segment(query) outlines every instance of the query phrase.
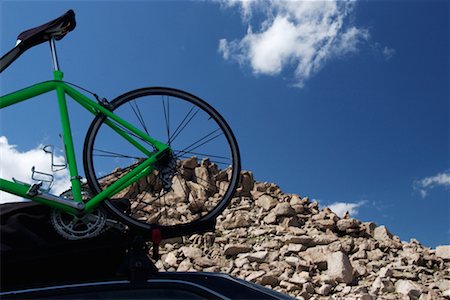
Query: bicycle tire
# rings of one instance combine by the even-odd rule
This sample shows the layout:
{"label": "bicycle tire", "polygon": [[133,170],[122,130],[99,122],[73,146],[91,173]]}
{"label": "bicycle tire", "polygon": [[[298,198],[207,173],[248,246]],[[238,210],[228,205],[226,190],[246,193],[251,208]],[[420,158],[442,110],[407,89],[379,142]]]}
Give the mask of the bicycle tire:
{"label": "bicycle tire", "polygon": [[[126,209],[117,205],[114,199],[103,200],[104,207],[130,228],[149,232],[157,227],[165,238],[211,230],[217,216],[223,211],[230,201],[239,182],[240,172],[240,156],[236,139],[229,126],[220,114],[205,101],[189,93],[176,89],[160,87],[150,87],[131,91],[122,95],[111,101],[109,109],[122,118],[127,114],[126,122],[135,123],[144,131],[150,130],[152,137],[169,144],[173,150],[176,165],[174,173],[170,179],[172,186],[162,197],[160,170],[153,171],[112,198],[128,198],[131,206]],[[121,156],[115,151],[105,150],[99,147],[109,145],[114,149],[119,147],[117,143],[125,140],[105,124],[106,116],[100,113],[94,119],[86,135],[83,154],[83,161],[88,184],[94,193],[100,193],[109,182],[111,175],[118,179],[130,169],[129,161],[142,159],[135,152]],[[199,126],[199,119],[213,126],[213,136],[198,134],[195,130],[202,130],[209,126]],[[102,175],[103,160],[118,166]],[[171,133],[171,116],[178,127]],[[181,107],[182,113],[173,112],[175,105]],[[198,136],[202,136],[200,146],[196,148],[190,145],[198,146]],[[165,116],[158,116],[158,110],[162,112],[161,103]],[[189,139],[194,139],[197,143],[187,144]],[[200,127],[193,130],[189,127],[194,125]],[[219,168],[223,165],[230,164],[227,168]],[[159,122],[163,122],[163,126],[156,126]],[[179,137],[183,133],[187,133],[186,137]],[[212,156],[208,151],[216,151]],[[163,220],[163,210],[167,220]],[[177,216],[169,217],[169,212]],[[120,148],[122,153],[126,145]],[[128,159],[127,163],[119,163]],[[184,148],[177,148],[182,144]],[[153,212],[159,208],[160,212]],[[148,114],[153,116],[147,119]],[[181,191],[185,194],[180,196]],[[160,200],[164,198],[164,203]],[[143,212],[148,212],[148,216]]]}

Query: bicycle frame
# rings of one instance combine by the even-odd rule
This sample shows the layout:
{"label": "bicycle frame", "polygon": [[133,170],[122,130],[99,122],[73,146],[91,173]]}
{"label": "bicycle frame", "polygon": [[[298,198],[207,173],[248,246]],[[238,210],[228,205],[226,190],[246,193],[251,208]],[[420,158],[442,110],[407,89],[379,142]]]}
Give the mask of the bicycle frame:
{"label": "bicycle frame", "polygon": [[[62,81],[63,73],[58,70],[54,70],[54,80],[40,83],[0,97],[0,109],[13,105],[51,91],[56,91],[58,102],[63,133],[63,137],[73,196],[74,200],[67,200],[51,194],[45,194],[41,192],[35,196],[30,196],[28,192],[31,185],[23,183],[10,181],[0,178],[0,190],[44,204],[64,211],[73,215],[83,215],[91,212],[104,200],[110,198],[128,186],[137,181],[155,169],[155,165],[170,149],[168,145],[156,140],[116,115],[106,107],[90,99]],[[82,200],[81,183],[81,179],[78,172],[66,100],[66,94],[83,107],[94,115],[102,114],[107,117],[105,123],[144,154],[148,158],[139,164],[138,166],[83,204]],[[149,151],[134,139],[123,128],[154,146],[157,151]]]}

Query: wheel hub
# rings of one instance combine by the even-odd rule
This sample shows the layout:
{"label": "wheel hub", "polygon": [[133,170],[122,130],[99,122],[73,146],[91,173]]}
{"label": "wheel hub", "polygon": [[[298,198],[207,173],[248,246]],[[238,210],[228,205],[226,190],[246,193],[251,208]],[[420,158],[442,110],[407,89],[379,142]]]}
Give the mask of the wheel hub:
{"label": "wheel hub", "polygon": [[163,185],[163,189],[167,192],[171,190],[172,184],[172,179],[176,171],[176,168],[177,164],[176,159],[172,153],[169,153],[159,168],[158,177],[161,181]]}

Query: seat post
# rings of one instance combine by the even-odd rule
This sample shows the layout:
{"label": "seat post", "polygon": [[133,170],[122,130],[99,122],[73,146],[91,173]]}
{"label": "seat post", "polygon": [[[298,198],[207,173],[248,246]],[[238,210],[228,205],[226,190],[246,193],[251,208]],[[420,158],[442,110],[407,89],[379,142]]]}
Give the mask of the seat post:
{"label": "seat post", "polygon": [[53,66],[55,71],[59,71],[59,64],[56,50],[55,39],[52,37],[49,41],[51,50]]}

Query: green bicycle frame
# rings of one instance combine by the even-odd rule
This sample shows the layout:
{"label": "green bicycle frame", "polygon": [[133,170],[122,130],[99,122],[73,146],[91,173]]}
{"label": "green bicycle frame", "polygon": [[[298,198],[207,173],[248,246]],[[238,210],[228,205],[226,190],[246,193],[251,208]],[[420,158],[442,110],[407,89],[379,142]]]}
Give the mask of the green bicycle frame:
{"label": "green bicycle frame", "polygon": [[[66,100],[66,94],[83,107],[94,115],[101,114],[106,116],[105,124],[106,124],[143,153],[147,159],[142,162],[130,172],[87,201],[82,209],[78,209],[72,206],[46,199],[41,196],[43,195],[30,196],[28,192],[31,186],[23,183],[10,181],[0,178],[0,190],[44,204],[64,211],[73,215],[83,215],[92,211],[104,200],[110,198],[122,190],[140,179],[155,169],[155,163],[170,150],[169,146],[161,142],[156,140],[119,117],[105,107],[82,94],[62,81],[63,75],[62,71],[54,71],[54,80],[40,83],[9,94],[4,96],[0,97],[0,109],[13,105],[51,91],[56,91],[60,113],[61,122],[63,131],[63,137],[73,196],[73,202],[82,202],[81,179],[78,172]],[[150,151],[144,147],[134,139],[125,131],[122,128],[127,130],[155,147],[156,151]]]}

